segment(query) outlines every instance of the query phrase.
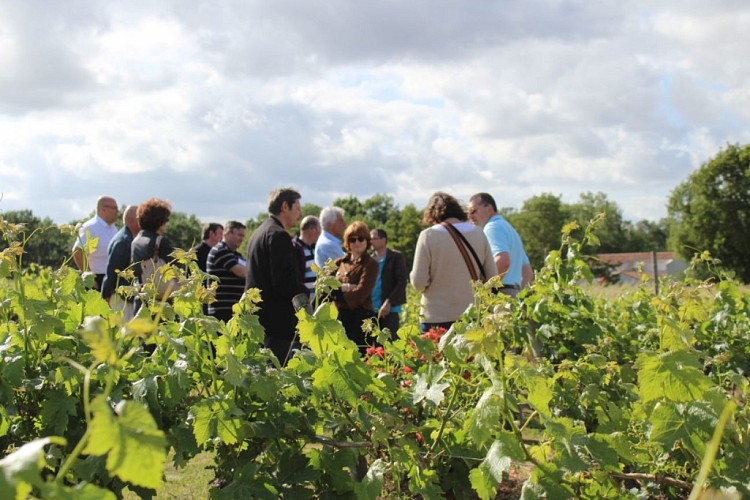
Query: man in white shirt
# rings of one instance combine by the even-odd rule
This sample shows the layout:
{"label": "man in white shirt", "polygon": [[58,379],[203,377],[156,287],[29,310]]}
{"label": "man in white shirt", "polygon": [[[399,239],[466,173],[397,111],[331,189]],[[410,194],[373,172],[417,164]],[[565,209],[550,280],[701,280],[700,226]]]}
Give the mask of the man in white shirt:
{"label": "man in white shirt", "polygon": [[[95,274],[95,288],[101,291],[103,279],[106,273],[108,258],[108,247],[118,230],[115,225],[118,215],[118,206],[114,198],[107,196],[102,196],[97,199],[96,215],[82,225],[73,247],[73,259],[79,270],[90,271]],[[98,241],[93,251],[88,251],[88,238]]]}
{"label": "man in white shirt", "polygon": [[323,232],[319,237],[315,247],[315,263],[319,268],[323,268],[328,259],[335,260],[345,254],[342,247],[342,237],[346,228],[346,223],[344,217],[344,211],[341,207],[326,207],[321,211],[320,218],[320,222],[323,228]]}

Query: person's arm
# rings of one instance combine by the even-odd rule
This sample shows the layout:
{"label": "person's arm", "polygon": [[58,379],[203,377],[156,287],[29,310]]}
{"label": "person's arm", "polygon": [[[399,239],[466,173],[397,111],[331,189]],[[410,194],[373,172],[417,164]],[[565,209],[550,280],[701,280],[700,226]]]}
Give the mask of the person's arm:
{"label": "person's arm", "polygon": [[296,295],[302,293],[309,293],[303,282],[299,269],[296,252],[292,244],[290,235],[285,230],[280,230],[270,235],[270,243],[269,247],[270,261],[271,287],[275,296],[291,300]]}
{"label": "person's arm", "polygon": [[524,288],[529,285],[533,281],[535,276],[534,271],[530,264],[527,263],[522,266],[522,279],[521,288]]}
{"label": "person's arm", "polygon": [[348,283],[343,295],[346,304],[351,310],[362,306],[370,297],[375,286],[378,272],[378,265],[373,259],[369,259],[363,267],[362,265],[362,271],[359,279],[357,283]]}
{"label": "person's arm", "polygon": [[84,271],[84,260],[83,251],[81,247],[75,247],[73,250],[73,260],[79,270]]}
{"label": "person's arm", "polygon": [[423,292],[429,286],[431,281],[430,274],[430,262],[431,256],[426,241],[426,232],[423,231],[418,238],[413,265],[410,275],[410,280],[412,284],[419,292]]}
{"label": "person's arm", "polygon": [[238,263],[234,265],[228,270],[231,272],[236,276],[241,278],[245,278],[247,273],[247,267],[241,264],[242,263]]}
{"label": "person's arm", "polygon": [[510,266],[511,262],[510,253],[508,252],[501,252],[501,253],[494,255],[494,260],[498,273],[502,276],[507,272]]}

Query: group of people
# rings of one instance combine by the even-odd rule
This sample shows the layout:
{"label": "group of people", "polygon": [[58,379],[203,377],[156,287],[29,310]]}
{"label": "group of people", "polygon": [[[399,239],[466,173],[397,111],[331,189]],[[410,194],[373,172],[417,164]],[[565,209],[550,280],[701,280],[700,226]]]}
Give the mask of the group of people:
{"label": "group of people", "polygon": [[[388,247],[388,233],[382,228],[369,229],[363,221],[354,221],[347,226],[344,209],[326,206],[317,217],[310,215],[301,220],[301,195],[293,189],[283,188],[270,192],[268,206],[269,217],[251,234],[244,257],[238,250],[245,238],[246,228],[241,222],[211,223],[204,225],[202,240],[194,249],[199,268],[218,282],[214,301],[204,306],[204,313],[225,321],[231,319],[233,306],[248,288],[260,289],[259,320],[265,331],[265,344],[284,365],[297,347],[295,305],[302,296],[310,304],[314,298],[317,274],[314,267],[332,270],[341,286],[330,294],[348,337],[364,350],[372,340],[366,338],[362,325],[367,318],[378,323],[382,331],[396,332],[400,325],[400,313],[406,301],[407,278],[422,295],[420,310],[422,332],[437,327],[450,328],[473,300],[472,281],[486,281],[500,273],[502,277],[502,293],[514,296],[533,279],[533,273],[518,233],[497,211],[495,200],[488,193],[478,193],[470,198],[467,209],[453,196],[443,192],[433,193],[424,211],[422,223],[428,227],[419,234],[412,270],[408,276],[403,253]],[[137,206],[127,206],[123,213],[123,227],[118,232],[115,226],[118,211],[116,200],[104,195],[98,199],[96,216],[82,225],[73,250],[74,262],[81,268],[95,273],[95,285],[112,306],[124,310],[126,319],[134,314],[133,302],[114,293],[117,285],[129,284],[117,272],[132,266],[136,280],[141,281],[141,263],[148,258],[169,260],[173,249],[164,237],[172,207],[164,200],[153,198]],[[299,223],[299,233],[293,237],[289,231]],[[86,243],[93,238],[99,238],[96,248]]]}

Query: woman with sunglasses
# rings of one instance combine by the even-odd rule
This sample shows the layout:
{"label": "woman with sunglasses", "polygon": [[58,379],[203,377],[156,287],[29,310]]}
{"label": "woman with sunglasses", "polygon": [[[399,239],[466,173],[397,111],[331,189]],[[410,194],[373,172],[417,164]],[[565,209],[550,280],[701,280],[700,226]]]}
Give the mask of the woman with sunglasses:
{"label": "woman with sunglasses", "polygon": [[345,231],[343,237],[344,247],[347,253],[334,261],[337,266],[336,277],[342,284],[340,292],[332,295],[339,312],[339,318],[345,329],[347,336],[359,346],[361,354],[366,350],[367,342],[362,327],[362,322],[366,319],[376,317],[372,302],[371,295],[377,279],[378,269],[378,264],[368,253],[371,244],[370,237],[370,231],[365,223],[358,221],[349,225]]}

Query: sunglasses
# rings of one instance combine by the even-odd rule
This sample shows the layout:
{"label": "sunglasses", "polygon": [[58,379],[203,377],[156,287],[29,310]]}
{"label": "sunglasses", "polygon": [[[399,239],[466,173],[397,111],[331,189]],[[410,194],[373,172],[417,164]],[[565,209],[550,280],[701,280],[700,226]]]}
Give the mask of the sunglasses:
{"label": "sunglasses", "polygon": [[353,236],[348,238],[349,243],[366,242],[368,238],[364,237]]}

